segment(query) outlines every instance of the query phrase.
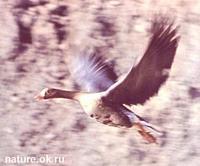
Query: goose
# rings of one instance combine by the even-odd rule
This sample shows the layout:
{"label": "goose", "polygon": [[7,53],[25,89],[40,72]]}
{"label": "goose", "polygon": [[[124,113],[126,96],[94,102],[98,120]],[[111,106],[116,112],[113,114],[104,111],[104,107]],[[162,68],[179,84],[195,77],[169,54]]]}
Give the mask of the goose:
{"label": "goose", "polygon": [[36,98],[39,99],[46,99],[61,98],[75,100],[81,105],[83,109],[90,117],[95,119],[99,122],[107,125],[116,127],[133,128],[137,130],[147,143],[157,143],[157,137],[151,132],[162,133],[161,131],[131,110],[129,106],[139,104],[144,105],[146,101],[157,94],[162,84],[167,80],[176,52],[180,36],[177,35],[178,27],[174,25],[174,18],[173,20],[165,16],[156,16],[151,20],[150,39],[145,52],[138,64],[133,66],[123,79],[117,80],[117,76],[112,65],[106,61],[105,57],[99,55],[98,51],[83,51],[83,53],[75,57],[71,64],[71,72],[76,81],[77,85],[84,89],[83,91],[78,90],[74,91],[71,91],[53,88],[46,88],[42,90]]}

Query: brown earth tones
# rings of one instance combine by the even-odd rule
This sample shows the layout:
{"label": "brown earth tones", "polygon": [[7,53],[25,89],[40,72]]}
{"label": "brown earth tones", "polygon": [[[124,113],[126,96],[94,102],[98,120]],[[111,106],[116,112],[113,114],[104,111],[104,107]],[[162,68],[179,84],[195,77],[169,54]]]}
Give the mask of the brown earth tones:
{"label": "brown earth tones", "polygon": [[[154,166],[196,166],[200,165],[200,64],[200,1],[196,0],[185,1],[187,0],[164,1],[152,0],[148,1],[116,0],[103,1],[97,0],[92,1],[88,0],[83,1],[79,0],[9,0],[0,2],[0,93],[0,157],[16,155],[44,154],[62,154],[66,155],[65,166]],[[126,130],[110,127],[97,123],[85,115],[78,104],[72,101],[64,100],[52,100],[41,102],[35,101],[33,97],[44,87],[54,87],[72,90],[75,86],[68,70],[70,59],[75,55],[75,51],[83,49],[89,46],[97,48],[100,53],[114,63],[116,72],[120,75],[127,72],[131,66],[137,62],[145,50],[149,36],[150,19],[152,14],[160,11],[165,12],[176,18],[177,23],[181,26],[179,31],[181,38],[171,74],[167,82],[161,89],[158,95],[150,100],[143,106],[133,106],[134,110],[152,123],[160,127],[165,133],[162,137],[158,137],[159,145],[146,144],[135,130]]]}

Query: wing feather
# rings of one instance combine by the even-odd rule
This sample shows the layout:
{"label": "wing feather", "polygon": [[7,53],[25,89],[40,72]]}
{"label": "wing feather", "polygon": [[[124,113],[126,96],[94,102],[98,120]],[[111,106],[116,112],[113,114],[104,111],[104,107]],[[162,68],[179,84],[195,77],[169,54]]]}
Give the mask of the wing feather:
{"label": "wing feather", "polygon": [[86,50],[81,53],[73,58],[72,63],[71,61],[70,71],[76,83],[82,90],[90,92],[98,92],[107,90],[110,86],[116,82],[117,78],[117,76],[114,70],[113,66],[106,62],[104,58],[98,54],[98,52],[94,50]]}
{"label": "wing feather", "polygon": [[119,83],[114,84],[108,91],[106,98],[113,101],[113,102],[127,104],[142,104],[149,98],[157,93],[161,85],[165,82],[168,77],[167,71],[169,71],[171,67],[176,52],[179,39],[179,36],[177,36],[177,27],[173,28],[174,23],[175,22],[166,17],[157,17],[153,21],[151,29],[151,37],[147,48],[142,58],[137,66],[132,68],[125,78]]}

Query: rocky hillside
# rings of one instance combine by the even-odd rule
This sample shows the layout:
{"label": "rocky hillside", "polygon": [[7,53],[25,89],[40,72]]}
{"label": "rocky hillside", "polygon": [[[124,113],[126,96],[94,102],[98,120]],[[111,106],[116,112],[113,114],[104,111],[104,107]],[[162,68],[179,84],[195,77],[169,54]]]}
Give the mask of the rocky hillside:
{"label": "rocky hillside", "polygon": [[[65,166],[178,166],[200,166],[200,44],[200,0],[189,0],[163,1],[155,0],[144,1],[136,0],[110,0],[106,1],[100,0],[19,0],[0,1],[0,91],[0,151],[1,165],[5,164],[3,160],[5,156],[51,154],[65,156]],[[104,56],[113,64],[118,75],[126,73],[132,65],[137,63],[145,50],[148,41],[152,15],[158,12],[162,12],[176,18],[176,23],[181,26],[179,32],[181,38],[170,77],[157,96],[151,99],[143,106],[134,106],[133,110],[154,124],[160,127],[166,133],[158,138],[159,145],[146,144],[134,129],[126,130],[105,126],[94,121],[85,114],[77,103],[72,101],[59,99],[39,102],[34,100],[34,96],[45,87],[56,87],[70,90],[76,88],[70,75],[69,69],[71,58],[80,50],[89,46],[96,48],[99,53]],[[44,164],[37,164],[33,166],[46,165]]]}

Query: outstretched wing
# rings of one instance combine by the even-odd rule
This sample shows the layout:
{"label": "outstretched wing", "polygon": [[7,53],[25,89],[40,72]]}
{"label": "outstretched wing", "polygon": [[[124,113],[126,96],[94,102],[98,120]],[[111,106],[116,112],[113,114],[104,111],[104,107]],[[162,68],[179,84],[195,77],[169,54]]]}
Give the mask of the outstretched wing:
{"label": "outstretched wing", "polygon": [[71,67],[70,70],[73,77],[77,85],[81,87],[82,90],[90,92],[98,92],[107,90],[110,86],[116,82],[117,77],[116,73],[115,73],[112,65],[105,61],[103,57],[99,55],[97,51],[93,50],[85,50],[80,54],[74,57],[71,63]]}
{"label": "outstretched wing", "polygon": [[106,98],[114,102],[128,104],[134,104],[143,103],[152,96],[157,93],[161,85],[165,82],[168,77],[169,71],[171,67],[176,51],[179,39],[177,36],[177,27],[173,28],[174,22],[168,18],[156,17],[153,21],[151,31],[152,35],[149,43],[145,53],[137,66],[132,68],[125,78],[120,82],[118,82],[112,86],[108,91],[109,92]]}

